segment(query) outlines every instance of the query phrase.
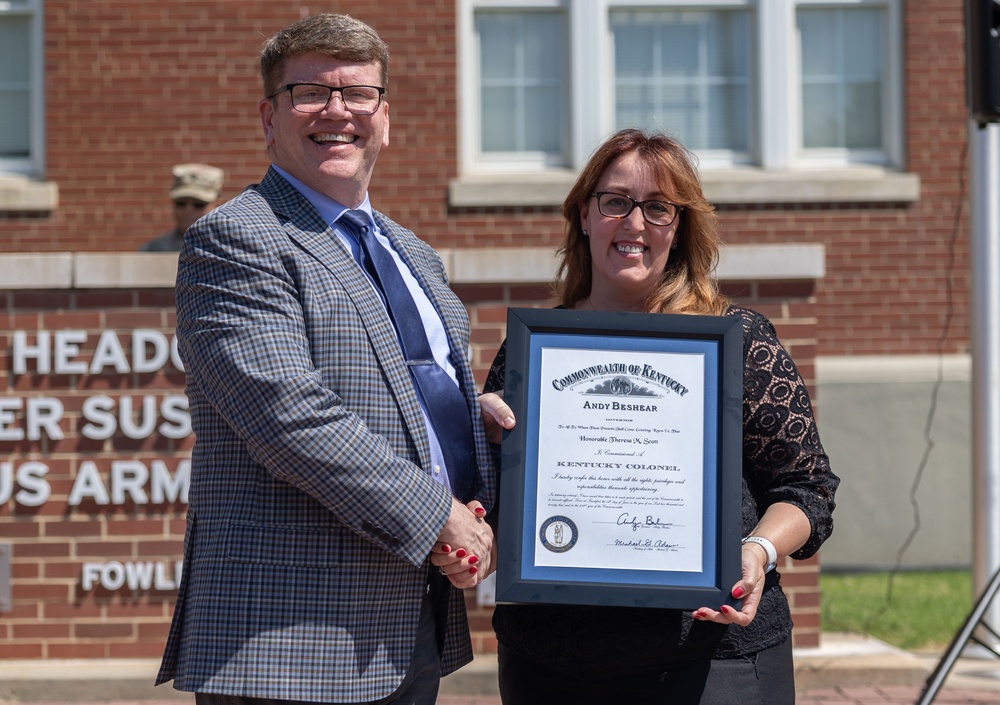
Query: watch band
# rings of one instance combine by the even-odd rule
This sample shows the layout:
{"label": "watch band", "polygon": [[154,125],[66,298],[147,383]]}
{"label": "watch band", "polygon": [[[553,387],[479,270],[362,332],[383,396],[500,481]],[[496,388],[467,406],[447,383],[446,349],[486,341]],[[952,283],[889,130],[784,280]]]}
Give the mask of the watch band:
{"label": "watch band", "polygon": [[742,544],[751,543],[755,543],[761,546],[765,551],[767,559],[767,563],[765,567],[765,574],[775,569],[777,564],[777,552],[772,542],[764,537],[756,536],[747,536],[742,540]]}

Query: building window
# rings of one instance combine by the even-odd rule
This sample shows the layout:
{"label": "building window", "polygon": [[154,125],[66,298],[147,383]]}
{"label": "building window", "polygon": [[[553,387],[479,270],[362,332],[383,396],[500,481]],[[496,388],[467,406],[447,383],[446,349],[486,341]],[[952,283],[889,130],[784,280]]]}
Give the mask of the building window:
{"label": "building window", "polygon": [[746,154],[749,150],[750,96],[750,40],[748,14],[745,10],[727,11],[611,11],[610,22],[614,51],[615,128],[636,127],[670,132],[692,150],[725,150]]}
{"label": "building window", "polygon": [[565,163],[567,153],[563,117],[565,113],[566,83],[564,74],[565,36],[562,13],[548,11],[528,12],[483,11],[476,15],[476,33],[479,38],[480,96],[478,152],[485,161],[498,154],[507,159],[516,158],[551,164]]}
{"label": "building window", "polygon": [[868,150],[879,150],[882,144],[881,116],[883,111],[883,12],[877,9],[840,9],[802,8],[796,13],[800,42],[802,97],[802,150],[830,148]]}
{"label": "building window", "polygon": [[42,79],[41,0],[2,0],[0,4],[0,171],[40,176],[43,168],[42,142]]}
{"label": "building window", "polygon": [[697,153],[703,170],[751,166],[775,171],[870,164],[902,170],[903,136],[900,0],[529,0],[459,0],[463,174],[579,168],[601,141],[617,129],[630,126],[666,131]]}

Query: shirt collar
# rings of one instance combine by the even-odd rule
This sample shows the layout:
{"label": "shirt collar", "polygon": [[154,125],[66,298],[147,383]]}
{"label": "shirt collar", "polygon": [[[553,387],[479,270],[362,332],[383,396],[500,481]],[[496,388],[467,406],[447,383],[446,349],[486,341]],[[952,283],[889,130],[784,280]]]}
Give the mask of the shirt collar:
{"label": "shirt collar", "polygon": [[355,208],[350,209],[333,199],[313,189],[278,166],[271,164],[272,168],[284,178],[311,203],[326,223],[331,224],[338,220],[346,210],[360,210],[366,213],[374,225],[374,216],[367,191],[363,202]]}

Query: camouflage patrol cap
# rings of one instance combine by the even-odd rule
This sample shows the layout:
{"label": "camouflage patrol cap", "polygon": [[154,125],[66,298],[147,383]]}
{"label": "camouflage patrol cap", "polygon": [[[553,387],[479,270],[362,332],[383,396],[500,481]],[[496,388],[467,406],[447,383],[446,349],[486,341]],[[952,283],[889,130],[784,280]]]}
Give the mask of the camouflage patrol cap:
{"label": "camouflage patrol cap", "polygon": [[205,164],[190,163],[176,165],[172,168],[173,184],[170,194],[170,199],[193,198],[206,203],[211,203],[218,198],[222,188],[225,173],[219,168]]}

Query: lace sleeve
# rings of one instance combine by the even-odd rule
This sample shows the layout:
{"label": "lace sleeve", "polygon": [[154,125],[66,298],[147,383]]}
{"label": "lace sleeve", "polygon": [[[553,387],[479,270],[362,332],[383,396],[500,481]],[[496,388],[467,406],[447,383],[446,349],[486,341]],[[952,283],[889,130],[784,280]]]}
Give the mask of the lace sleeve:
{"label": "lace sleeve", "polygon": [[494,359],[483,387],[483,392],[495,392],[503,389],[505,376],[506,340],[504,340]]}
{"label": "lace sleeve", "polygon": [[839,478],[831,471],[830,463],[820,440],[807,387],[791,357],[779,341],[772,323],[763,315],[735,305],[728,314],[742,316],[744,333],[743,475],[755,503],[758,518],[772,503],[786,502],[799,507],[808,516],[812,532],[806,544],[791,556],[796,559],[808,558],[816,552],[832,531],[832,515]]}

